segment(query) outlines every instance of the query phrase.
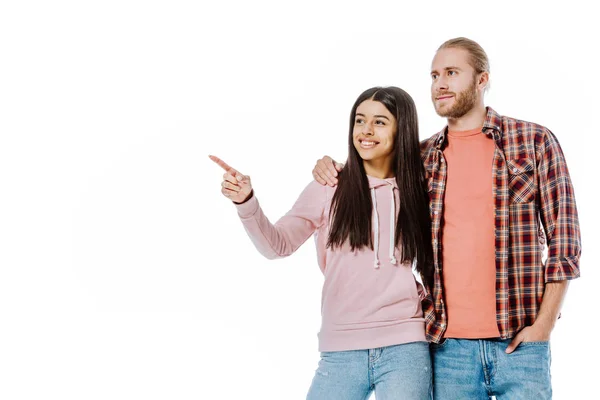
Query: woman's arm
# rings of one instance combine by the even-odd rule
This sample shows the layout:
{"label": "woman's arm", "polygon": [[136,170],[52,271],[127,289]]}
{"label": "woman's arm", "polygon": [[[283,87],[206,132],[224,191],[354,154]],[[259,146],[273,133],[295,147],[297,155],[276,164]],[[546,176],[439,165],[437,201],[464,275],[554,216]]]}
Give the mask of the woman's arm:
{"label": "woman's arm", "polygon": [[252,196],[245,203],[236,205],[240,219],[246,231],[256,247],[262,255],[269,259],[274,259],[288,256],[295,252],[325,221],[324,213],[327,200],[326,188],[313,181],[303,191],[290,211],[273,225],[263,212],[256,196]]}
{"label": "woman's arm", "polygon": [[217,157],[211,156],[209,157],[226,171],[223,177],[222,190],[223,195],[234,202],[238,210],[238,213],[246,231],[260,253],[269,259],[279,258],[289,256],[299,248],[325,221],[324,211],[328,200],[327,195],[327,188],[315,182],[311,182],[302,193],[290,211],[273,225],[265,215],[256,197],[253,193],[250,177],[242,174]]}

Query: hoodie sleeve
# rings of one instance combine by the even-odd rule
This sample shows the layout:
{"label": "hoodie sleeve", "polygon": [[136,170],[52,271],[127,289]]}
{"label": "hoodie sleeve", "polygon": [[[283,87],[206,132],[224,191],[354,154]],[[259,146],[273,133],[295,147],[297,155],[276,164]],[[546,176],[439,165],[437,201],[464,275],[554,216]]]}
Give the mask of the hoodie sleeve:
{"label": "hoodie sleeve", "polygon": [[325,212],[326,205],[328,200],[326,188],[313,180],[302,192],[290,211],[288,212],[274,224],[265,216],[255,194],[243,204],[236,205],[240,219],[247,233],[256,247],[262,255],[269,259],[274,259],[289,256],[299,248],[316,230],[324,224],[326,219]]}

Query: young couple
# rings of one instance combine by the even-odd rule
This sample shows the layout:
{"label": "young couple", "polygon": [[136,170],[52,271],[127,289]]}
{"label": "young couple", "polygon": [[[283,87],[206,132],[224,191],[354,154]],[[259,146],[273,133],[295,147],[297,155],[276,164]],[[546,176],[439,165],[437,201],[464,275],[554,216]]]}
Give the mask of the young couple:
{"label": "young couple", "polygon": [[[489,78],[488,59],[483,49],[473,40],[458,38],[443,43],[433,57],[431,95],[436,112],[447,119],[447,127],[419,145],[417,114],[413,100],[406,92],[396,87],[372,88],[359,95],[351,111],[348,158],[344,166],[327,157],[318,161],[313,173],[315,180],[308,185],[290,211],[275,224],[269,222],[253,193],[250,178],[211,156],[226,171],[221,190],[236,206],[242,223],[258,250],[267,258],[287,257],[315,233],[318,263],[325,277],[322,298],[322,324],[319,336],[321,359],[306,399],[367,399],[374,390],[377,399],[490,399],[551,399],[549,338],[559,313],[569,280],[579,277],[580,236],[574,193],[563,153],[554,135],[543,126],[502,116],[484,105],[484,94]],[[413,265],[425,286],[414,279]],[[542,258],[547,243],[547,260]]]}

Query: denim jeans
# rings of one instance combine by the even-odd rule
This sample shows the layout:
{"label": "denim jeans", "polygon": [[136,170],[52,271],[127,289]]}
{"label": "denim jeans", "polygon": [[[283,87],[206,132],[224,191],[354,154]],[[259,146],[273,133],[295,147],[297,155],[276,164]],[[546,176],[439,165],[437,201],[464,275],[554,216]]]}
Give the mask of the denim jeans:
{"label": "denim jeans", "polygon": [[431,390],[431,360],[428,342],[413,342],[404,344],[366,350],[327,352],[323,352],[317,369],[307,396],[307,400],[364,400],[369,398],[370,394],[374,391],[377,400],[421,400],[429,398]]}
{"label": "denim jeans", "polygon": [[486,340],[458,339],[449,338],[440,344],[431,343],[431,352],[433,368],[433,399],[438,400],[456,399],[487,400],[493,395],[498,400],[510,400],[529,399],[542,400],[552,398],[550,368],[551,358],[549,342],[532,342],[522,343],[509,355],[505,351],[511,340],[491,339]]}

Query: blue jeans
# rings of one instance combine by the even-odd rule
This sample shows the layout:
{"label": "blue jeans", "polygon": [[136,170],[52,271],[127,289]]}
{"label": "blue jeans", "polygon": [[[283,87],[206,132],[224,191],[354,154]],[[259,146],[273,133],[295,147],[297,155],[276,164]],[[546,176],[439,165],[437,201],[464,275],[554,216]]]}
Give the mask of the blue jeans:
{"label": "blue jeans", "polygon": [[366,400],[374,390],[377,400],[390,400],[394,399],[413,400],[421,400],[429,398],[431,390],[431,360],[428,342],[413,342],[404,344],[366,350],[327,352],[323,352],[317,369],[307,396],[307,400]]}
{"label": "blue jeans", "polygon": [[551,357],[549,342],[534,342],[522,343],[510,354],[504,353],[511,340],[491,339],[486,340],[456,339],[449,338],[440,344],[431,343],[431,352],[433,367],[433,399],[438,400],[456,399],[487,400],[493,395],[498,400],[511,400],[528,399],[543,400],[552,398],[550,370]]}

